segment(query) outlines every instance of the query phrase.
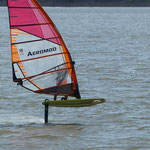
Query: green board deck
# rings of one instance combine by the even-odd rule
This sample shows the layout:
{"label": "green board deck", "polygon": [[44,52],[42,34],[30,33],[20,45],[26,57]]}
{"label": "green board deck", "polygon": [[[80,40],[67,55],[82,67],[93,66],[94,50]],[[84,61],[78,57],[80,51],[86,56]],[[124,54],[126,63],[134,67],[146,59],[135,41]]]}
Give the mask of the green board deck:
{"label": "green board deck", "polygon": [[93,99],[82,99],[68,100],[60,100],[52,101],[48,100],[43,102],[42,104],[45,105],[56,107],[83,107],[92,106],[98,104],[104,103],[105,101],[105,99],[101,98],[95,98]]}

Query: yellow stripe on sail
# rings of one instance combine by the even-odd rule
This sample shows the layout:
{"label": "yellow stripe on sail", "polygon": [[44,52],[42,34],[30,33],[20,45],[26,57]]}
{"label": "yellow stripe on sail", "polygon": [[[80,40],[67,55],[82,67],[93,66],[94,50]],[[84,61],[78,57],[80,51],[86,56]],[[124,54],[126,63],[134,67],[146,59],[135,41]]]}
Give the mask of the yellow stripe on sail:
{"label": "yellow stripe on sail", "polygon": [[13,48],[17,48],[17,46],[16,45],[12,45]]}
{"label": "yellow stripe on sail", "polygon": [[[25,77],[29,77],[28,76],[22,63],[17,61],[21,61],[20,56],[18,52],[18,50],[17,45],[11,45],[11,50],[12,58],[12,62],[13,62],[17,63]],[[13,33],[22,34],[26,34],[26,35],[29,33],[24,33],[18,29],[11,29],[11,43],[15,43],[17,41],[17,37],[14,37],[17,35],[12,35]]]}
{"label": "yellow stripe on sail", "polygon": [[31,80],[30,81],[41,90],[41,88],[35,83],[33,82],[35,81]]}
{"label": "yellow stripe on sail", "polygon": [[28,33],[18,32],[16,32],[12,31],[12,33],[22,34],[25,35],[30,35]]}
{"label": "yellow stripe on sail", "polygon": [[[13,36],[12,34],[23,34],[23,35],[29,35],[29,33],[25,33],[22,31],[18,29],[11,29],[11,36]],[[16,35],[15,35],[16,36]],[[18,36],[18,35],[17,36]]]}
{"label": "yellow stripe on sail", "polygon": [[13,36],[10,38],[15,39],[17,38]]}

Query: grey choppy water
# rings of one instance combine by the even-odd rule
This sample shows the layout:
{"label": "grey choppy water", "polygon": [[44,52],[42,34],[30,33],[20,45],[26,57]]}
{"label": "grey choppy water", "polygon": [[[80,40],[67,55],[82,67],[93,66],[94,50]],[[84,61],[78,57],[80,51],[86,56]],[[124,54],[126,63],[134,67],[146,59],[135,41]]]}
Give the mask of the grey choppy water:
{"label": "grey choppy water", "polygon": [[1,24],[0,29],[0,145],[0,149],[5,150],[5,149],[26,150],[30,149],[35,150],[41,149],[60,150],[78,150],[76,149],[85,150],[150,150],[150,58],[150,16],[150,8],[56,8],[45,8],[55,23],[62,34],[70,50],[72,56],[76,63],[76,67],[81,93],[83,98],[101,97],[107,99],[107,103],[88,108],[50,108],[49,124],[44,126],[43,119],[43,110],[42,102],[48,96],[35,94],[19,87],[12,82],[9,31],[7,8],[0,7],[0,20]]}

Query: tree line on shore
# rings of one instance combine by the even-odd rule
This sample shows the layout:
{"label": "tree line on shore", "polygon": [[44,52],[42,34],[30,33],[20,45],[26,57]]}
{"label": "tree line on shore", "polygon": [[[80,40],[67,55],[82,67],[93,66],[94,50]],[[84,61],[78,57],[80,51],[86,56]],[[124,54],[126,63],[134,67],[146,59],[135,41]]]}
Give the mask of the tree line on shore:
{"label": "tree line on shore", "polygon": [[[122,7],[120,6],[127,7],[149,7],[150,5],[150,0],[38,0],[39,3],[44,6],[54,6],[71,7],[89,7],[87,6],[92,7]],[[0,0],[0,6],[6,6],[6,0]]]}

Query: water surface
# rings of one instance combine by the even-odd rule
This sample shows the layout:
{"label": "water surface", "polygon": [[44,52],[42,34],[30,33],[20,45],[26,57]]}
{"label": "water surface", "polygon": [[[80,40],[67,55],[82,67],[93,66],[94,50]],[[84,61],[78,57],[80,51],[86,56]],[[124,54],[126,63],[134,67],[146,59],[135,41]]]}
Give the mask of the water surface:
{"label": "water surface", "polygon": [[11,149],[20,150],[26,150],[30,149],[35,150],[63,150],[124,150],[150,150],[150,58],[150,16],[150,8],[61,8],[57,7],[53,8],[49,7],[45,8],[48,13],[58,28],[67,44],[73,59],[76,61],[76,68],[81,94],[83,98],[101,97],[108,100],[103,104],[88,108],[51,108],[49,111],[49,124],[45,125],[43,121],[44,108],[42,105],[43,100],[47,98],[52,98],[51,96],[35,94],[16,85],[12,81],[11,58],[9,32],[8,16],[6,8],[0,6],[0,20],[1,24],[0,29],[0,115],[0,149],[5,150]]}

